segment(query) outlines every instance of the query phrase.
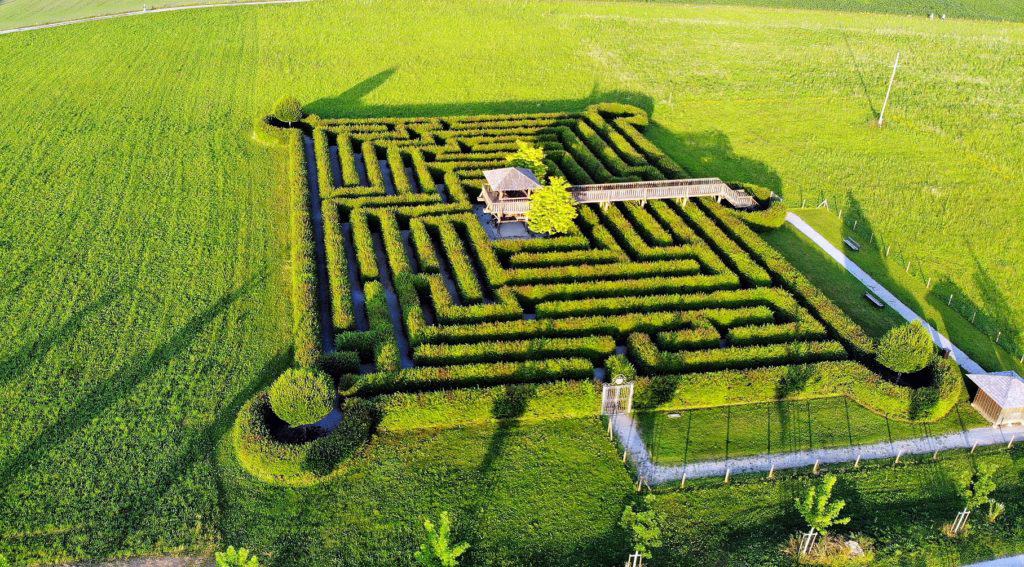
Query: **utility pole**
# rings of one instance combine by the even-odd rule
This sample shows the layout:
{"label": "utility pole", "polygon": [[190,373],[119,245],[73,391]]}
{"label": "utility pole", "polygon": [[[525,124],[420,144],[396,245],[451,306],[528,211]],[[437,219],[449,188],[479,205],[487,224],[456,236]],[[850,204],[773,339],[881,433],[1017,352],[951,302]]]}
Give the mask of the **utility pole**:
{"label": "utility pole", "polygon": [[878,122],[878,126],[881,127],[884,122],[884,116],[891,92],[894,80],[899,63],[900,56],[900,52],[897,52],[893,68],[888,85],[887,91],[879,117]]}

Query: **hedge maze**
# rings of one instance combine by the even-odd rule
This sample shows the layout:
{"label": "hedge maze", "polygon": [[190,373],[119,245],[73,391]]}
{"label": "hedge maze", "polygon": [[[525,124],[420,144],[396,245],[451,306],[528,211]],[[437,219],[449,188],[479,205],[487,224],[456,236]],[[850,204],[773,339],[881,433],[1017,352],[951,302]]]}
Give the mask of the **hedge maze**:
{"label": "hedge maze", "polygon": [[[336,377],[345,405],[371,400],[384,426],[407,427],[421,415],[426,426],[484,417],[511,384],[529,384],[531,411],[569,415],[598,412],[595,380],[606,376],[605,365],[637,370],[640,405],[689,407],[844,394],[872,410],[901,419],[931,419],[944,414],[959,397],[959,376],[918,390],[898,386],[879,375],[872,363],[874,341],[753,231],[781,223],[782,207],[755,191],[763,209],[740,213],[710,199],[582,206],[574,230],[559,237],[491,241],[474,208],[485,170],[506,165],[504,158],[520,139],[544,147],[550,171],[576,184],[681,178],[689,175],[642,134],[648,118],[639,108],[605,103],[574,113],[426,118],[322,119],[312,115],[292,130],[267,119],[257,121],[257,135],[288,147],[291,158],[295,357],[298,365],[323,367]],[[320,199],[327,283],[317,278],[316,222],[310,213],[310,199]],[[321,318],[319,300],[330,306]]]}

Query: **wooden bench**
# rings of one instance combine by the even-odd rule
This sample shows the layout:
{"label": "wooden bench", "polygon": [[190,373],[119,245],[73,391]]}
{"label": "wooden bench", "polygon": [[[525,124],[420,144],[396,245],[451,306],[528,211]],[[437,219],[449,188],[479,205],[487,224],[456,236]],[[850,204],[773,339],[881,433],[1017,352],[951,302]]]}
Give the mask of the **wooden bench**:
{"label": "wooden bench", "polygon": [[864,295],[868,301],[878,308],[884,308],[885,304],[877,297],[870,292],[866,292]]}
{"label": "wooden bench", "polygon": [[845,245],[854,251],[858,251],[861,249],[861,245],[851,237],[846,237],[843,241]]}

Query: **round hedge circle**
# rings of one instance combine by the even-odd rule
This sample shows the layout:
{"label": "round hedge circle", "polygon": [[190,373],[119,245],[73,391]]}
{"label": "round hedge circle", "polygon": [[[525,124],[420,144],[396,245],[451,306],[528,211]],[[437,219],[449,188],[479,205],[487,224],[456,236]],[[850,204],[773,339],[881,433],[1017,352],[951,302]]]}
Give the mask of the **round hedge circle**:
{"label": "round hedge circle", "polygon": [[334,391],[333,379],[325,373],[308,369],[289,369],[280,375],[269,389],[269,400],[273,413],[292,426],[296,426],[315,423],[324,417],[333,409]]}
{"label": "round hedge circle", "polygon": [[319,482],[345,469],[346,464],[368,440],[379,417],[374,405],[362,399],[351,398],[346,400],[343,406],[344,417],[336,429],[326,434],[304,442],[290,442],[277,439],[268,424],[268,418],[273,418],[268,394],[265,390],[244,404],[237,417],[232,433],[234,449],[239,462],[246,471],[265,482],[293,486],[308,486]]}

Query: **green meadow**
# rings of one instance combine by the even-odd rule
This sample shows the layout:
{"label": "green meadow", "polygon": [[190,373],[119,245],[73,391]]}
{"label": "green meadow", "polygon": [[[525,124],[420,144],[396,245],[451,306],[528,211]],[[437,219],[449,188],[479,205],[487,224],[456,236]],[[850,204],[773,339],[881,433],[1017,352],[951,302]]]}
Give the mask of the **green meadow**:
{"label": "green meadow", "polygon": [[986,421],[967,404],[960,404],[944,417],[933,423],[918,424],[896,421],[876,414],[845,398],[831,398],[736,405],[668,412],[639,413],[638,420],[642,436],[656,463],[670,465],[771,453],[775,454],[825,448],[849,447],[926,436],[937,436],[986,425]]}
{"label": "green meadow", "polygon": [[[384,2],[322,0],[306,4],[183,11],[0,36],[0,300],[0,550],[18,564],[166,553],[200,553],[229,542],[273,554],[272,564],[392,564],[409,559],[422,516],[451,509],[482,562],[500,563],[517,554],[560,565],[621,559],[615,523],[631,487],[596,421],[525,427],[500,444],[487,429],[385,441],[357,459],[349,476],[309,491],[267,487],[244,475],[225,449],[225,437],[241,405],[291,362],[286,167],[284,155],[252,143],[251,125],[280,95],[293,94],[322,116],[411,116],[580,110],[594,101],[630,102],[652,112],[651,139],[694,174],[763,184],[795,205],[807,201],[856,204],[872,230],[982,305],[998,305],[1012,330],[1024,323],[1024,301],[1019,297],[1024,146],[1019,143],[1024,29],[1020,24],[871,14],[649,3],[399,0]],[[872,127],[896,50],[905,56],[885,128]],[[28,13],[22,0],[0,2],[0,28]],[[500,518],[512,517],[520,535],[506,539],[487,530]],[[486,458],[499,461],[519,455],[530,467],[480,470]],[[1011,17],[1013,4],[981,1],[990,17]],[[493,508],[478,506],[491,489],[502,491]],[[509,29],[527,29],[513,42],[506,41]],[[536,512],[526,512],[519,500],[538,503]],[[78,14],[61,6],[55,20]],[[564,532],[566,521],[585,528]]]}
{"label": "green meadow", "polygon": [[[850,524],[833,528],[834,533],[845,536],[858,534],[872,544],[876,553],[869,565],[894,566],[932,566],[953,567],[1024,552],[1024,526],[1018,518],[1023,509],[1021,452],[1003,450],[985,454],[946,454],[935,463],[927,455],[908,465],[893,466],[891,460],[872,463],[859,469],[832,469],[840,477],[832,495],[847,502],[842,515],[851,518]],[[808,486],[821,480],[807,471],[779,475],[776,481],[766,481],[763,475],[736,478],[730,485],[723,485],[720,478],[688,482],[685,490],[666,490],[656,497],[655,506],[668,520],[663,531],[664,548],[655,553],[653,563],[660,565],[794,565],[792,559],[778,552],[796,532],[806,529],[792,502],[804,494]],[[984,509],[971,517],[969,534],[952,540],[940,532],[943,525],[951,522],[963,504],[956,491],[957,484],[982,462],[997,466],[995,499],[1006,506],[1005,516],[992,525],[984,519]]]}

